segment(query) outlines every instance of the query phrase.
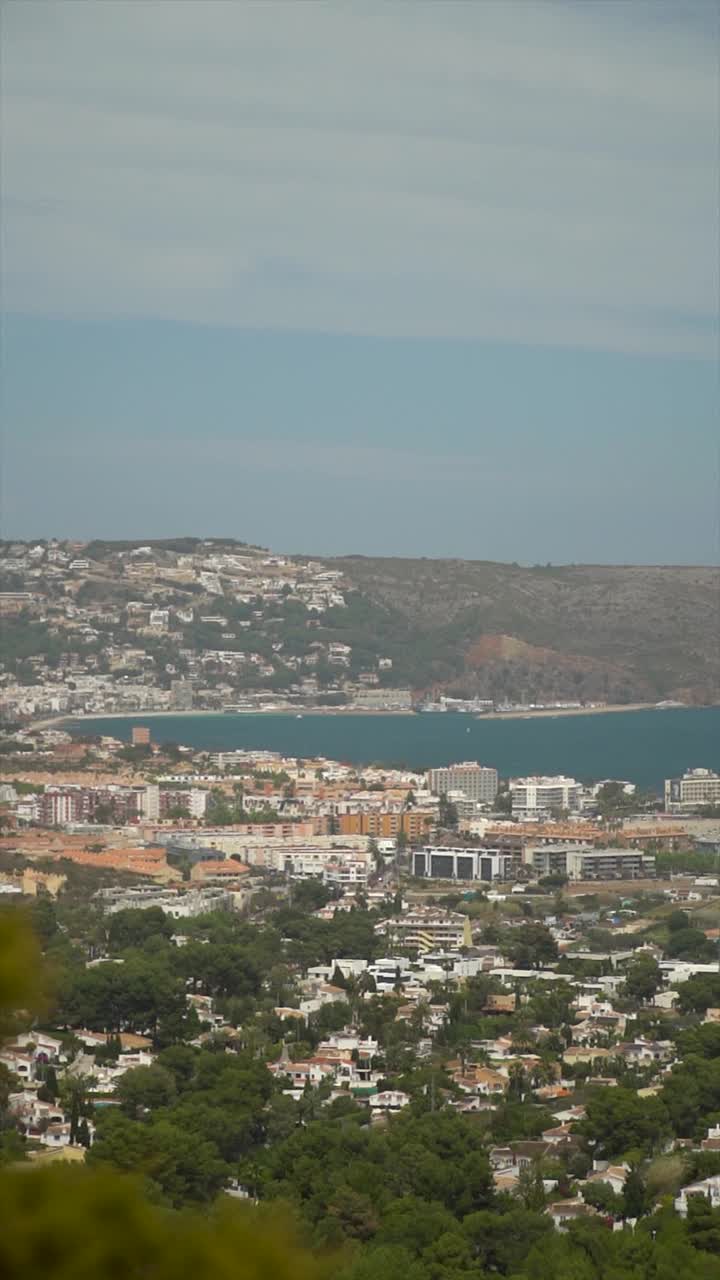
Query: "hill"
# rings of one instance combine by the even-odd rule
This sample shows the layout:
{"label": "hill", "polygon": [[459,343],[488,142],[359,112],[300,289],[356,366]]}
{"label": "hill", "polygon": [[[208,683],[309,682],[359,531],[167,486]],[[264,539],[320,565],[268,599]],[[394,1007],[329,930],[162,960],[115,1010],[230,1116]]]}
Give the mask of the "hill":
{"label": "hill", "polygon": [[708,567],[583,566],[533,567],[474,561],[349,557],[325,562],[340,571],[357,596],[347,620],[368,642],[374,639],[393,660],[393,679],[425,690],[441,687],[460,696],[521,697],[529,701],[558,697],[619,701],[674,699],[700,703],[720,700],[720,570]]}
{"label": "hill", "polygon": [[304,705],[352,705],[366,686],[412,689],[422,701],[444,694],[503,702],[598,701],[617,703],[674,700],[696,704],[720,702],[720,570],[708,567],[640,566],[519,566],[480,561],[347,557],[333,559],[276,553],[228,538],[184,538],[145,541],[0,543],[0,661],[5,679],[20,682],[10,702],[20,708],[28,696],[17,690],[45,688],[35,700],[58,699],[63,682],[83,678],[81,708],[106,710],[147,703],[143,689],[152,685],[159,710],[167,705],[173,681],[186,677],[193,682],[193,705],[210,708],[249,698],[265,704],[281,693]]}

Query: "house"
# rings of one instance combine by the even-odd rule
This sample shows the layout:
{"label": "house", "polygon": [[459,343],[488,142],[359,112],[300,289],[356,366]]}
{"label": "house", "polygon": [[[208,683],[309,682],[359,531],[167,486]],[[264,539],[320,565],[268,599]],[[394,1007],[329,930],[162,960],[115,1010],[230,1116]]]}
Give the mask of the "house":
{"label": "house", "polygon": [[713,1151],[720,1151],[720,1125],[708,1128],[706,1139],[702,1140],[700,1145],[702,1150]]}
{"label": "house", "polygon": [[597,1216],[597,1210],[579,1198],[570,1200],[558,1201],[547,1206],[545,1211],[551,1218],[555,1227],[559,1231],[566,1231],[569,1222],[585,1219]]}
{"label": "house", "polygon": [[720,1208],[720,1174],[715,1174],[704,1179],[688,1185],[682,1189],[674,1202],[675,1211],[683,1217],[687,1217],[688,1207],[688,1201],[691,1196],[699,1195],[704,1196],[708,1199],[713,1209]]}
{"label": "house", "polygon": [[61,1040],[39,1031],[21,1033],[15,1037],[14,1046],[27,1051],[29,1046],[33,1046],[32,1051],[35,1062],[48,1062],[59,1059],[64,1045]]}
{"label": "house", "polygon": [[36,1076],[35,1060],[32,1053],[9,1047],[0,1052],[0,1064],[5,1066],[24,1083],[28,1083],[34,1080]]}
{"label": "house", "polygon": [[613,1056],[613,1052],[607,1049],[587,1046],[570,1046],[562,1055],[563,1061],[568,1065],[575,1065],[579,1063],[588,1064],[594,1063],[597,1059],[607,1059]]}
{"label": "house", "polygon": [[375,1094],[370,1100],[370,1104],[373,1110],[379,1109],[388,1111],[397,1112],[410,1104],[410,1096],[399,1090],[388,1090]]}
{"label": "house", "polygon": [[508,1077],[488,1067],[477,1067],[474,1072],[474,1080],[476,1091],[481,1094],[487,1096],[495,1094],[504,1094],[509,1086],[509,1081]]}
{"label": "house", "polygon": [[29,1127],[36,1128],[42,1120],[51,1123],[62,1123],[65,1118],[62,1108],[58,1104],[39,1100],[34,1089],[28,1089],[20,1092],[10,1094],[8,1100],[8,1111],[18,1120]]}
{"label": "house", "polygon": [[489,1160],[491,1168],[495,1171],[512,1168],[515,1162],[513,1150],[510,1146],[496,1146],[490,1148],[489,1155]]}
{"label": "house", "polygon": [[489,993],[484,1006],[484,1011],[490,1013],[498,1013],[511,1014],[515,1012],[516,1006],[516,996],[514,992],[505,994],[499,993]]}
{"label": "house", "polygon": [[560,1125],[550,1128],[542,1132],[542,1137],[544,1141],[554,1147],[564,1142],[573,1135],[570,1124],[560,1124]]}
{"label": "house", "polygon": [[608,1165],[604,1168],[597,1168],[588,1177],[585,1184],[594,1186],[600,1183],[608,1183],[616,1194],[621,1194],[624,1188],[625,1182],[629,1169],[627,1165],[623,1164],[618,1166]]}
{"label": "house", "polygon": [[643,1067],[670,1061],[675,1058],[675,1045],[670,1041],[650,1041],[640,1038],[635,1041],[623,1043],[616,1046],[615,1051],[616,1055],[623,1058],[629,1065]]}
{"label": "house", "polygon": [[71,1143],[71,1127],[70,1122],[64,1122],[57,1123],[52,1123],[48,1125],[44,1132],[40,1134],[38,1140],[44,1146],[53,1149],[69,1146]]}

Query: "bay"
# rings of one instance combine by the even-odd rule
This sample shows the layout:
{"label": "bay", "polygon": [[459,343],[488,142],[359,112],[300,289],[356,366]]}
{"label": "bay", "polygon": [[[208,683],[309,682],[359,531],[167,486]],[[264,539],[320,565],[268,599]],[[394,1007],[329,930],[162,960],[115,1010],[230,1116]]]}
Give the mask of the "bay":
{"label": "bay", "polygon": [[692,766],[720,769],[720,706],[529,718],[483,719],[461,714],[425,713],[413,715],[311,714],[239,714],[141,715],[74,720],[66,726],[75,736],[103,733],[129,742],[132,728],[140,724],[149,726],[154,742],[171,742],[211,751],[258,748],[306,758],[321,756],[354,764],[403,765],[418,769],[472,759],[496,767],[503,777],[564,773],[585,781],[612,777],[630,780],[642,787],[661,790],[664,777],[677,776]]}

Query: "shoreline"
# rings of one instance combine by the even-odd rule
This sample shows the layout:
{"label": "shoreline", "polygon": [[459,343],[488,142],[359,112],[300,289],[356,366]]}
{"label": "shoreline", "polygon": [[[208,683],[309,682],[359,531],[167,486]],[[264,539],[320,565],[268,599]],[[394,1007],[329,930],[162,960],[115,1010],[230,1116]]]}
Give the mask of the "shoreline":
{"label": "shoreline", "polygon": [[429,715],[441,715],[445,717],[466,716],[477,722],[511,720],[552,719],[658,710],[694,710],[711,709],[719,704],[707,704],[668,706],[640,702],[636,703],[566,708],[540,708],[521,710],[483,712],[428,712],[382,709],[375,710],[353,707],[306,708],[290,709],[260,709],[244,712],[226,712],[208,709],[103,712],[59,715],[28,723],[26,729],[39,730],[70,723],[80,726],[85,720],[90,724],[102,720],[142,720],[147,719],[221,717],[228,720],[239,718],[249,719],[273,716],[291,719],[335,716],[412,718]]}
{"label": "shoreline", "polygon": [[693,709],[686,704],[680,706],[663,708],[654,703],[631,703],[629,704],[612,704],[582,707],[550,708],[540,708],[524,710],[498,711],[483,713],[471,713],[476,720],[497,720],[554,718],[591,715],[597,715],[650,710],[676,710]]}

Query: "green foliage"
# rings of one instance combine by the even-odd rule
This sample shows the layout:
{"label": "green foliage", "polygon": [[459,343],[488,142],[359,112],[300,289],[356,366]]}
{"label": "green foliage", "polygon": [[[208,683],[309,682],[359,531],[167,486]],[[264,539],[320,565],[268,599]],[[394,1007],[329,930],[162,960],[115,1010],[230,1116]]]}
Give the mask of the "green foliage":
{"label": "green foliage", "polygon": [[720,974],[705,974],[697,975],[680,984],[678,991],[678,1007],[683,1012],[696,1012],[703,1013],[710,1007],[720,1007]]}
{"label": "green foliage", "polygon": [[542,968],[557,961],[559,954],[557,945],[548,927],[539,923],[529,923],[520,929],[509,931],[504,941],[503,945],[513,962],[514,967],[520,969]]}
{"label": "green foliage", "polygon": [[629,963],[625,972],[625,992],[629,997],[642,1003],[649,1002],[662,985],[662,973],[655,958],[650,953],[643,953]]}
{"label": "green foliage", "polygon": [[59,993],[58,1021],[64,1025],[111,1032],[125,1030],[158,1036],[163,1020],[171,1024],[173,1019],[183,1019],[188,1012],[185,986],[180,976],[173,972],[169,961],[163,956],[147,957],[135,951],[122,964],[104,963],[88,969],[67,973],[62,981]]}
{"label": "green foliage", "polygon": [[665,1102],[655,1097],[641,1098],[631,1089],[617,1087],[591,1092],[586,1105],[586,1115],[579,1128],[586,1139],[596,1144],[595,1152],[605,1158],[617,1157],[631,1150],[638,1150],[648,1154],[662,1146],[670,1131],[670,1121]]}
{"label": "green foliage", "polygon": [[175,1098],[177,1087],[174,1075],[162,1065],[152,1064],[135,1068],[124,1073],[116,1086],[116,1095],[126,1115],[134,1119],[146,1111],[150,1111],[169,1106]]}
{"label": "green foliage", "polygon": [[7,1280],[25,1280],[40,1275],[46,1280],[168,1280],[191,1275],[222,1280],[328,1280],[338,1264],[311,1256],[293,1235],[285,1219],[226,1201],[206,1216],[191,1212],[170,1213],[147,1196],[141,1178],[122,1176],[92,1165],[87,1169],[64,1166],[0,1174],[0,1195],[5,1226],[0,1236],[0,1271]]}
{"label": "green foliage", "polygon": [[678,1035],[677,1044],[683,1059],[693,1056],[715,1059],[720,1058],[720,1023],[708,1023],[686,1029]]}
{"label": "green foliage", "polygon": [[662,1090],[662,1102],[668,1113],[675,1133],[682,1137],[702,1137],[706,1129],[709,1116],[720,1112],[720,1057],[707,1058],[691,1055],[674,1067]]}
{"label": "green foliage", "polygon": [[108,943],[111,951],[117,954],[130,948],[142,947],[149,938],[158,936],[166,939],[172,937],[174,930],[173,920],[166,915],[159,906],[144,908],[128,908],[115,913],[111,916],[108,934]]}
{"label": "green foliage", "polygon": [[628,1171],[623,1189],[623,1200],[624,1216],[628,1218],[641,1218],[649,1209],[649,1200],[647,1186],[637,1165],[632,1165]]}
{"label": "green foliage", "polygon": [[717,958],[717,946],[705,937],[704,933],[699,929],[688,927],[671,932],[666,949],[668,957],[710,963]]}
{"label": "green foliage", "polygon": [[43,948],[47,946],[58,930],[57,913],[52,899],[45,895],[39,895],[33,902],[30,908],[30,923]]}

